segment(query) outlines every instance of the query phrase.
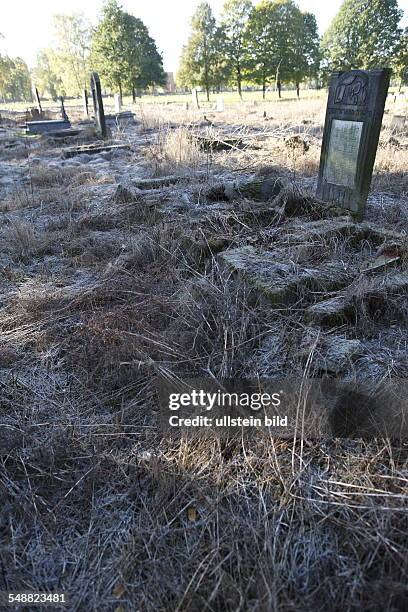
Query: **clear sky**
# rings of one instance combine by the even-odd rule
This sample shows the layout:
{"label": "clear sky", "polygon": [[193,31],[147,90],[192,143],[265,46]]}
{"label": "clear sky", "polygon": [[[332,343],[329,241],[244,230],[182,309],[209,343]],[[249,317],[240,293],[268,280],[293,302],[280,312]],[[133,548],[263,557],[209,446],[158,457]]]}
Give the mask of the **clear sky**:
{"label": "clear sky", "polygon": [[[0,47],[6,54],[22,56],[30,66],[33,64],[37,50],[52,44],[52,15],[56,13],[65,13],[82,12],[95,24],[103,4],[103,0],[0,0],[0,31],[5,38],[0,41]],[[201,0],[120,0],[124,9],[142,19],[163,55],[165,70],[176,71],[182,46],[188,37],[190,20],[192,14]],[[315,13],[321,34],[325,31],[341,5],[342,0],[298,0],[298,4],[301,9]],[[209,0],[216,15],[220,14],[224,0]],[[408,13],[408,0],[399,0],[399,5],[405,14],[404,22],[407,23]]]}

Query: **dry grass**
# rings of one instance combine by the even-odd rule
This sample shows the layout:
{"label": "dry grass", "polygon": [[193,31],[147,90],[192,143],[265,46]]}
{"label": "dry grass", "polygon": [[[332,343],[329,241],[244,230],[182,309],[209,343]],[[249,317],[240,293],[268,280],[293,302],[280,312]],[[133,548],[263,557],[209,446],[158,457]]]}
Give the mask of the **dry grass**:
{"label": "dry grass", "polygon": [[[71,610],[223,611],[228,610],[404,610],[407,603],[407,456],[404,444],[382,440],[279,440],[264,437],[217,439],[209,433],[193,439],[162,437],[155,427],[158,379],[179,375],[241,378],[318,375],[325,344],[333,334],[361,340],[365,350],[344,374],[352,380],[374,381],[407,375],[408,364],[406,296],[392,296],[383,311],[362,308],[357,323],[319,332],[318,340],[302,318],[305,306],[326,296],[304,292],[290,309],[274,308],[218,264],[216,250],[247,244],[270,249],[279,244],[293,264],[315,265],[332,260],[358,265],[376,252],[377,246],[367,241],[359,245],[347,238],[300,240],[309,216],[294,222],[267,211],[257,215],[255,203],[239,199],[231,203],[205,201],[205,179],[136,195],[134,201],[114,202],[114,186],[86,175],[80,168],[45,171],[41,165],[32,168],[32,180],[23,203],[3,208],[0,333],[0,590],[64,590],[69,595]],[[272,172],[291,178],[299,189],[313,190],[324,106],[320,101],[274,104],[267,112],[275,118],[264,122],[261,107],[248,106],[241,116],[238,106],[212,116],[215,131],[245,134],[247,139],[242,149],[207,154],[192,144],[186,124],[203,120],[199,113],[163,108],[152,110],[135,136],[152,137],[143,150],[150,176],[212,170],[223,176]],[[369,216],[379,223],[408,229],[402,183],[389,177],[406,171],[406,153],[392,145],[379,151]],[[310,148],[285,146],[286,136],[299,135]],[[397,196],[392,208],[382,198],[388,181]],[[306,366],[302,350],[312,343],[315,348]]]}

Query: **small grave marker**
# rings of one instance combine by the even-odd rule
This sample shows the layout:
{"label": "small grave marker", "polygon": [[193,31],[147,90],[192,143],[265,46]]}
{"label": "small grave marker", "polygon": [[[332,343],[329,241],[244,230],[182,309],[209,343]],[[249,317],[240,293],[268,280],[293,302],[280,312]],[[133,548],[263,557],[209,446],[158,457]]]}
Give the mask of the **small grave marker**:
{"label": "small grave marker", "polygon": [[392,119],[391,120],[391,130],[395,133],[399,133],[404,131],[407,122],[407,118],[403,115],[393,115]]}
{"label": "small grave marker", "polygon": [[121,112],[122,100],[121,95],[117,93],[118,94],[114,94],[114,109],[115,113],[119,114]]}
{"label": "small grave marker", "polygon": [[337,72],[332,75],[330,83],[320,163],[317,196],[326,201],[334,203],[351,211],[355,217],[361,219],[364,215],[365,205],[370,187],[372,174],[390,77],[390,71],[386,69],[367,71],[354,70],[347,72]]}
{"label": "small grave marker", "polygon": [[192,91],[192,102],[193,108],[199,109],[200,108],[198,98],[198,92],[197,88],[193,88]]}
{"label": "small grave marker", "polygon": [[85,88],[82,92],[82,93],[83,113],[85,118],[88,118],[89,116],[88,105],[88,96],[87,91]]}
{"label": "small grave marker", "polygon": [[65,112],[64,100],[63,96],[60,96],[61,114],[62,118],[64,121],[68,121],[68,117],[66,111]]}
{"label": "small grave marker", "polygon": [[37,109],[40,115],[42,114],[42,108],[39,93],[37,87],[34,86],[33,91],[34,100],[36,104]]}
{"label": "small grave marker", "polygon": [[105,117],[103,103],[102,99],[101,86],[100,81],[98,73],[94,72],[91,75],[91,89],[93,101],[95,120],[95,125],[98,135],[104,138],[107,134]]}

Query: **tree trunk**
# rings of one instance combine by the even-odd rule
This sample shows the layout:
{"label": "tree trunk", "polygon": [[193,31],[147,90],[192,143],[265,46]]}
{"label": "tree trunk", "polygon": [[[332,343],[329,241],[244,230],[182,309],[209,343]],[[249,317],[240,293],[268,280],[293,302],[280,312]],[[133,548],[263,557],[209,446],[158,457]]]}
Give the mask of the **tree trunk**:
{"label": "tree trunk", "polygon": [[280,100],[281,97],[281,82],[279,79],[277,82],[278,96]]}
{"label": "tree trunk", "polygon": [[265,78],[263,78],[262,87],[262,96],[265,101],[266,95],[266,82]]}
{"label": "tree trunk", "polygon": [[122,100],[122,85],[120,81],[119,80],[119,85],[118,83],[119,89],[119,93]]}
{"label": "tree trunk", "polygon": [[134,86],[132,86],[132,100],[134,104],[136,101],[136,91]]}
{"label": "tree trunk", "polygon": [[242,79],[240,67],[239,65],[237,68],[237,87],[239,96],[242,101]]}
{"label": "tree trunk", "polygon": [[296,82],[296,88],[297,96],[299,99],[300,93],[300,86],[298,82]]}
{"label": "tree trunk", "polygon": [[207,100],[209,103],[210,97],[210,88],[208,84],[206,86],[206,94]]}

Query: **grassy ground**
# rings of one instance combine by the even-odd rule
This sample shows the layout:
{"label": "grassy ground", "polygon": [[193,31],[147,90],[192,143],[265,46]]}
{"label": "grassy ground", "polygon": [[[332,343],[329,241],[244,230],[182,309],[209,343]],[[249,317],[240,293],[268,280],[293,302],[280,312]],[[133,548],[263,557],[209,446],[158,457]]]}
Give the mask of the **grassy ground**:
{"label": "grassy ground", "polygon": [[[131,151],[62,160],[61,143],[39,138],[28,141],[11,130],[3,132],[0,159],[0,333],[0,590],[66,591],[70,599],[68,610],[145,611],[404,610],[408,601],[407,515],[407,446],[387,440],[278,440],[260,435],[249,442],[237,437],[223,442],[208,433],[195,440],[171,440],[155,428],[156,382],[181,372],[199,376],[248,378],[316,374],[324,346],[316,341],[306,365],[301,355],[313,331],[304,323],[305,296],[290,309],[274,309],[220,266],[215,251],[248,245],[272,251],[278,236],[287,236],[288,260],[315,266],[330,257],[350,263],[375,256],[377,248],[367,239],[358,248],[345,238],[306,240],[294,250],[289,240],[312,220],[306,213],[295,219],[267,211],[256,214],[256,203],[238,196],[233,202],[208,198],[208,189],[228,177],[269,176],[287,179],[295,192],[314,194],[326,100],[313,99],[269,105],[265,119],[262,107],[229,105],[224,113],[206,113],[211,128],[200,113],[171,105],[140,107],[136,128],[113,132],[114,139],[131,144]],[[361,311],[356,321],[321,332],[320,342],[334,335],[361,340],[364,351],[345,373],[369,382],[408,375],[406,296],[389,296],[386,309]],[[367,215],[376,226],[408,232],[407,137],[392,134],[388,112],[379,147]],[[244,139],[244,147],[212,153],[201,150],[190,138],[191,130],[215,137],[233,132]],[[118,184],[130,186],[135,179],[171,175],[193,179],[168,187],[118,196]],[[315,295],[308,299],[319,301],[327,295]]]}
{"label": "grassy ground", "polygon": [[[297,100],[295,90],[284,90],[282,92],[282,98],[279,100],[277,92],[272,91],[268,91],[264,101],[261,91],[243,91],[243,102],[256,102],[263,104],[271,102],[276,103],[280,103],[291,100]],[[170,94],[144,95],[138,99],[136,105],[143,104],[178,104],[191,103],[191,93],[184,94]],[[210,103],[215,103],[220,96],[224,99],[225,104],[239,104],[241,101],[236,91],[230,91],[217,94],[211,94],[210,99]],[[301,89],[300,94],[300,100],[320,98],[321,99],[326,98],[327,93],[325,89],[318,90],[314,89]],[[34,104],[30,101],[25,102],[0,103],[0,109],[19,111],[23,111]],[[52,100],[44,100],[43,103],[44,108],[56,110],[60,107],[59,103]],[[82,106],[82,99],[67,99],[64,105],[68,108],[71,107]],[[123,101],[124,107],[133,108],[133,104],[131,96],[124,96]],[[208,103],[204,92],[199,92],[198,97],[199,103],[205,107]],[[114,107],[113,96],[107,96],[105,99],[106,106]],[[389,92],[397,92],[398,87],[390,87]]]}

